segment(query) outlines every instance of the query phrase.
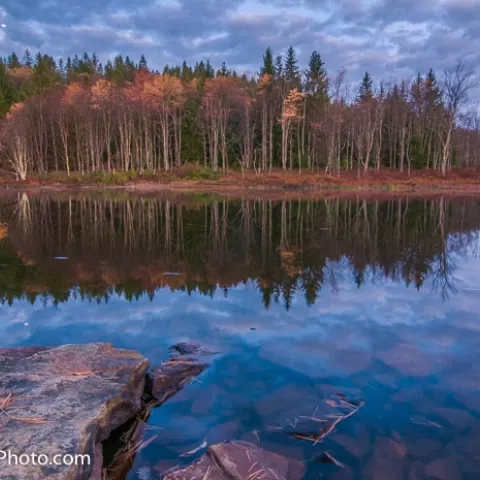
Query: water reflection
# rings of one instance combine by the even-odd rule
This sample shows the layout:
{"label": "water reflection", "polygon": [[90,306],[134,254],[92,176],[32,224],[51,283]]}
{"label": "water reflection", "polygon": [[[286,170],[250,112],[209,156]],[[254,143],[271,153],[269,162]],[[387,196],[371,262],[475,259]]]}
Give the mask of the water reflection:
{"label": "water reflection", "polygon": [[[161,433],[138,457],[128,480],[139,479],[138,471],[158,480],[160,471],[191,458],[181,459],[177,456],[199,445],[204,438],[210,443],[233,439],[255,441],[258,434],[262,447],[303,460],[327,451],[346,466],[342,469],[311,462],[307,478],[424,479],[479,479],[480,467],[476,446],[480,440],[480,369],[477,359],[480,348],[479,300],[480,260],[476,254],[480,224],[480,201],[442,199],[421,201],[402,199],[379,201],[329,199],[315,202],[225,200],[217,198],[117,197],[61,194],[52,197],[20,195],[2,199],[0,222],[8,222],[8,233],[0,242],[0,294],[4,303],[0,333],[3,346],[108,341],[120,347],[136,348],[156,363],[166,358],[168,345],[181,341],[197,341],[223,354],[201,378],[151,415],[150,426],[162,428]],[[332,394],[339,391],[366,400],[361,412],[342,424],[320,447],[269,432],[269,426],[282,425],[299,415],[310,415]],[[159,430],[147,430],[147,439]]]}
{"label": "water reflection", "polygon": [[226,296],[233,287],[253,280],[267,309],[273,300],[290,309],[295,292],[302,292],[307,305],[313,305],[325,285],[336,291],[339,282],[353,278],[356,287],[388,279],[421,289],[427,277],[431,279],[433,290],[444,298],[455,291],[455,255],[463,256],[478,243],[479,203],[444,199],[417,201],[400,198],[386,201],[348,200],[331,199],[317,202],[252,200],[237,201],[227,200],[200,201],[194,197],[175,202],[168,199],[132,197],[120,199],[93,196],[31,197],[23,194],[2,203],[2,220],[8,222],[8,235],[1,242],[0,298],[9,304],[16,298],[26,298],[33,302],[38,296],[50,296],[54,303],[67,301],[72,295],[99,301],[107,300],[114,292],[132,300],[146,292],[152,298],[159,287],[167,286],[172,290],[196,292],[211,296],[220,288]]}

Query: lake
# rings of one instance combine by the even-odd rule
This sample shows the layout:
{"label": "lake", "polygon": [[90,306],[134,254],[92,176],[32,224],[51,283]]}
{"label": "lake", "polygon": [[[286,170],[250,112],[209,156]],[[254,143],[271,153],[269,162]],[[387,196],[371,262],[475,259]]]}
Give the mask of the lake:
{"label": "lake", "polygon": [[[234,439],[256,442],[268,450],[307,461],[307,479],[480,479],[480,260],[478,253],[480,226],[480,200],[438,198],[430,200],[399,198],[381,200],[329,198],[315,201],[230,199],[205,195],[136,195],[118,192],[73,194],[65,192],[52,195],[15,193],[0,196],[0,222],[7,222],[9,231],[0,231],[0,295],[1,301],[0,346],[59,345],[67,343],[112,342],[116,347],[137,349],[155,364],[168,358],[168,346],[181,341],[193,342],[222,353],[213,358],[211,367],[185,389],[151,414],[144,439],[156,436],[137,456],[127,480],[159,479],[163,470],[195,460],[202,452],[189,457],[179,456],[206,440],[208,444]],[[341,423],[322,443],[315,444],[283,433],[301,416],[312,416],[331,402],[337,393],[364,403],[357,413]],[[326,451],[342,465],[315,461]]]}

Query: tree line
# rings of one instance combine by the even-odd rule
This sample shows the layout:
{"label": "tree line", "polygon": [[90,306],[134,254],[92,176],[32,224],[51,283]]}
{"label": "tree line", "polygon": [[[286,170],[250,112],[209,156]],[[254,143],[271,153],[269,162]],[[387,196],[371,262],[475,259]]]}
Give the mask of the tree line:
{"label": "tree line", "polygon": [[22,60],[14,53],[0,62],[0,168],[23,180],[30,175],[46,175],[51,172],[80,173],[134,171],[145,175],[168,171],[185,163],[197,163],[225,172],[230,169],[253,170],[259,175],[272,169],[322,171],[334,176],[346,171],[362,173],[381,168],[410,173],[419,169],[431,169],[446,174],[453,166],[477,166],[480,160],[480,114],[477,108],[468,107],[468,93],[477,83],[475,72],[464,60],[444,70],[438,79],[432,69],[411,79],[376,81],[366,72],[357,90],[346,82],[346,72],[343,68],[330,77],[318,50],[312,52],[307,68],[301,70],[294,47],[290,47],[284,56],[274,56],[270,47],[266,50],[258,74],[241,75],[224,64],[216,72],[208,61],[194,65],[166,66],[162,72],[150,69],[143,55],[137,64],[128,57],[118,56],[103,66],[95,55],[76,56],[63,61],[38,53],[34,59],[27,50]]}
{"label": "tree line", "polygon": [[[387,279],[419,289],[427,282],[441,295],[449,295],[455,288],[455,257],[466,255],[478,244],[479,203],[475,201],[451,201],[447,199],[416,201],[398,198],[382,202],[378,201],[329,199],[315,202],[256,200],[208,200],[193,204],[154,197],[143,198],[132,196],[121,198],[66,195],[62,198],[21,194],[2,206],[2,221],[8,221],[8,235],[0,243],[0,301],[12,303],[13,299],[66,301],[74,295],[97,301],[106,301],[111,295],[122,294],[130,301],[145,294],[153,298],[158,288],[169,288],[173,291],[197,292],[205,295],[226,294],[240,284],[255,284],[266,308],[275,301],[290,309],[294,295],[301,295],[309,306],[317,302],[325,288],[336,290],[341,284],[353,282],[358,287]],[[64,256],[68,260],[54,261],[55,256]]]}

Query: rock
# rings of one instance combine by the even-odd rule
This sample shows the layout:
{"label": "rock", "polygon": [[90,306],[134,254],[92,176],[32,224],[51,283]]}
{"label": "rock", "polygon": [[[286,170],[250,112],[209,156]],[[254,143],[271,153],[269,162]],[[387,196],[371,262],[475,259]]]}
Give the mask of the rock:
{"label": "rock", "polygon": [[4,348],[0,348],[0,361],[11,359],[15,359],[27,357],[36,353],[50,349],[50,347],[32,346],[28,347]]}
{"label": "rock", "polygon": [[180,343],[173,345],[169,348],[172,357],[179,356],[192,355],[196,356],[201,355],[213,355],[220,352],[211,351],[203,348],[197,344],[191,344],[184,342],[180,342]]}
{"label": "rock", "polygon": [[210,480],[244,480],[248,478],[261,478],[265,480],[277,480],[281,478],[292,480],[300,480],[305,472],[305,467],[301,462],[289,459],[281,455],[264,450],[255,445],[244,442],[230,442],[217,444],[209,447],[201,459],[187,467],[166,474],[165,480],[202,480],[206,478]]}
{"label": "rock", "polygon": [[155,405],[157,406],[163,403],[182,389],[191,381],[205,370],[210,364],[199,362],[195,357],[179,357],[177,358],[172,358],[161,365],[153,368],[147,378],[147,392],[151,394],[155,399]]}
{"label": "rock", "polygon": [[[142,397],[145,385],[145,375],[150,363],[139,353],[132,350],[115,349],[111,344],[101,344],[67,345],[55,348],[37,347],[1,350],[0,375],[0,403],[4,404],[0,415],[0,444],[3,451],[16,455],[27,454],[46,455],[34,461],[24,462],[20,465],[0,459],[2,480],[100,480],[103,460],[101,442],[108,438],[112,431],[134,417],[142,408]],[[66,455],[88,455],[77,465],[68,465],[73,457],[68,457],[64,465],[54,465]]]}

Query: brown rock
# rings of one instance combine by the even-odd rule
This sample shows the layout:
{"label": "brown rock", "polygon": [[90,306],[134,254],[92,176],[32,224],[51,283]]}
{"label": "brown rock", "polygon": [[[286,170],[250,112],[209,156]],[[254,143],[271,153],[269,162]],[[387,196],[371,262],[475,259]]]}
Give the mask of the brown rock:
{"label": "brown rock", "polygon": [[374,446],[374,451],[372,457],[369,461],[367,466],[366,479],[377,480],[403,480],[405,463],[403,457],[405,452],[400,443],[386,437],[378,437]]}
{"label": "brown rock", "polygon": [[240,442],[233,442],[214,445],[208,448],[207,452],[200,460],[185,468],[169,473],[164,480],[201,480],[205,478],[212,480],[244,480],[248,478],[255,478],[255,472],[263,472],[260,477],[265,480],[277,480],[283,478],[290,480],[300,480],[305,472],[305,466],[300,462],[289,459],[281,455],[264,450],[252,444]]}
{"label": "brown rock", "polygon": [[201,363],[195,358],[185,357],[187,358],[180,357],[171,359],[159,366],[152,368],[150,376],[152,380],[151,389],[151,393],[156,399],[158,405],[163,403],[185,387],[192,380],[203,372],[209,365],[205,363]]}
{"label": "brown rock", "polygon": [[0,431],[0,444],[3,450],[19,455],[23,454],[49,455],[47,462],[53,461],[54,455],[85,455],[83,465],[40,465],[38,461],[19,465],[3,462],[1,466],[1,480],[40,480],[53,479],[84,480],[97,479],[102,465],[102,452],[100,445],[112,431],[134,417],[142,408],[141,400],[145,384],[145,373],[150,363],[137,351],[116,349],[111,344],[70,345],[54,348],[43,348],[2,350],[0,398],[9,399],[2,415],[2,427]]}

